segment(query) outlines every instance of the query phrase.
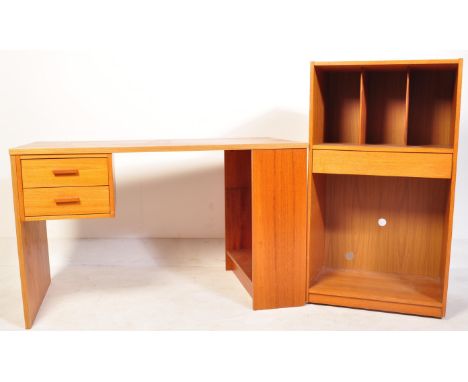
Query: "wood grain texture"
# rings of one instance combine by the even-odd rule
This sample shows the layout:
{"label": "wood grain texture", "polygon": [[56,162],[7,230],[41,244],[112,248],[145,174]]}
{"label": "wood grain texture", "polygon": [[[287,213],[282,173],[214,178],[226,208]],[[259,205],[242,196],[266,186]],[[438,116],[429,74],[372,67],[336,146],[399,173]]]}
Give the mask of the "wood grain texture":
{"label": "wood grain texture", "polygon": [[51,187],[72,186],[100,186],[109,184],[109,171],[107,158],[64,158],[60,159],[30,159],[21,161],[22,165],[23,187],[26,188]]}
{"label": "wood grain texture", "polygon": [[456,70],[413,70],[410,74],[410,89],[408,139],[408,143],[412,145],[429,145],[434,144],[452,146],[454,133],[453,125],[454,121],[453,107]]}
{"label": "wood grain texture", "polygon": [[407,77],[406,72],[400,71],[369,71],[366,74],[365,93],[366,91],[367,110],[366,143],[377,144],[395,144],[402,145],[406,144],[406,99]]}
{"label": "wood grain texture", "polygon": [[450,178],[452,173],[452,154],[405,153],[384,152],[347,151],[325,150],[313,150],[313,164],[312,173],[340,174],[387,176],[421,177],[424,178]]}
{"label": "wood grain texture", "polygon": [[11,156],[12,181],[15,212],[15,216],[17,240],[17,244],[22,294],[25,326],[28,330],[32,325],[50,284],[50,272],[46,226],[46,222],[27,222],[23,221],[20,211],[21,210],[20,201],[22,185],[21,176],[21,165],[19,157],[15,156]]}
{"label": "wood grain texture", "polygon": [[68,187],[42,188],[24,189],[24,202],[25,216],[29,217],[73,215],[100,214],[110,214],[110,195],[108,186],[97,186],[93,187]]}
{"label": "wood grain texture", "polygon": [[271,149],[306,148],[307,142],[297,142],[279,139],[269,138],[225,138],[223,139],[156,140],[104,141],[77,141],[55,142],[36,142],[10,149],[10,155],[36,155],[91,154],[102,153],[107,154],[123,152],[159,152],[182,151],[236,150]]}
{"label": "wood grain texture", "polygon": [[303,149],[294,149],[290,150],[254,150],[252,154],[252,228],[253,236],[252,245],[253,267],[254,309],[262,309],[304,305],[306,296],[306,171],[307,150]]}
{"label": "wood grain texture", "polygon": [[360,72],[334,72],[326,74],[325,111],[325,142],[360,143],[360,120],[361,116],[360,112],[361,108],[360,101]]}

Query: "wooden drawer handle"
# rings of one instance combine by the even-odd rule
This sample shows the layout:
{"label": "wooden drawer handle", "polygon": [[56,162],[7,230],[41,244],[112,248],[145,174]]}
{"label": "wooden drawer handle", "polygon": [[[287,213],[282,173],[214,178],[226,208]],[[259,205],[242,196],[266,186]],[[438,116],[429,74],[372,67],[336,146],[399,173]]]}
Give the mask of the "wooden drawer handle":
{"label": "wooden drawer handle", "polygon": [[80,202],[80,198],[78,197],[68,197],[64,198],[59,198],[55,199],[55,203],[58,205],[67,204],[79,204]]}
{"label": "wooden drawer handle", "polygon": [[52,170],[53,174],[56,176],[75,176],[79,175],[79,170],[77,169],[62,169],[58,170]]}

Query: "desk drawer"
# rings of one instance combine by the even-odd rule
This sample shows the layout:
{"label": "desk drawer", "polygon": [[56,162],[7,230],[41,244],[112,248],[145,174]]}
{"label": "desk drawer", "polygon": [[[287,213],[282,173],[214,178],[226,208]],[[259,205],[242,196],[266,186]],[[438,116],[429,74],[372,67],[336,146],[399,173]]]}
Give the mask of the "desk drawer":
{"label": "desk drawer", "polygon": [[312,169],[313,173],[338,174],[390,176],[433,178],[451,178],[452,168],[452,154],[426,153],[381,152],[350,151],[332,150],[313,150],[313,154]]}
{"label": "desk drawer", "polygon": [[70,187],[44,188],[24,189],[24,205],[25,217],[50,216],[85,215],[98,214],[111,214],[110,201],[110,192],[108,186],[99,186],[97,187]]}
{"label": "desk drawer", "polygon": [[109,184],[109,163],[107,158],[54,158],[52,159],[25,159],[21,160],[22,172],[23,188],[52,187],[75,186],[100,186]]}

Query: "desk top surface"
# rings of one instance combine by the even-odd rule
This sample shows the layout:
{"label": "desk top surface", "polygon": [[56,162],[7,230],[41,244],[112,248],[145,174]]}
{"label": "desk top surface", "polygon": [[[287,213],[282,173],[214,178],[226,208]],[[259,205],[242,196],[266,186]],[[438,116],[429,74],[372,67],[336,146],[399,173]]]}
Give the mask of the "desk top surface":
{"label": "desk top surface", "polygon": [[10,155],[34,155],[57,154],[84,154],[142,152],[194,151],[227,150],[277,149],[305,148],[309,147],[306,142],[300,142],[271,138],[224,138],[220,139],[188,139],[160,140],[90,141],[48,142],[36,142],[10,149]]}

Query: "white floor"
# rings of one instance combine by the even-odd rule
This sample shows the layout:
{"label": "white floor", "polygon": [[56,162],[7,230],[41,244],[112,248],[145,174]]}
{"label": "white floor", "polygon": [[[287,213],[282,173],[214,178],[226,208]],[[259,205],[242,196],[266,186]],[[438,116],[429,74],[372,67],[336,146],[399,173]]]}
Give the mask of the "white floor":
{"label": "white floor", "polygon": [[[443,320],[327,306],[307,305],[303,307],[261,311],[252,311],[250,297],[232,273],[224,270],[224,240],[206,239],[124,239],[98,240],[82,239],[78,240],[50,240],[49,244],[52,278],[52,283],[34,325],[33,330],[54,329],[178,330],[182,329],[235,330],[414,330],[468,330],[468,258],[465,254],[468,247],[468,242],[454,242],[447,317]],[[23,328],[21,295],[15,243],[13,239],[0,239],[0,330],[15,330]]]}

